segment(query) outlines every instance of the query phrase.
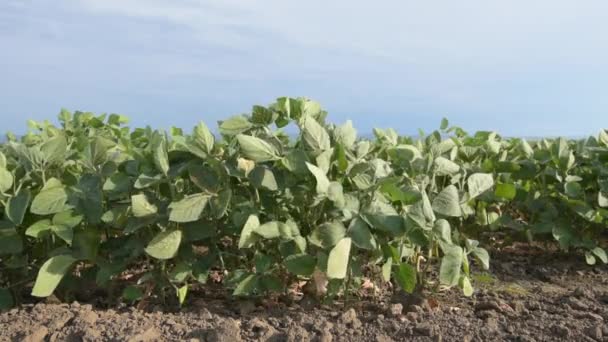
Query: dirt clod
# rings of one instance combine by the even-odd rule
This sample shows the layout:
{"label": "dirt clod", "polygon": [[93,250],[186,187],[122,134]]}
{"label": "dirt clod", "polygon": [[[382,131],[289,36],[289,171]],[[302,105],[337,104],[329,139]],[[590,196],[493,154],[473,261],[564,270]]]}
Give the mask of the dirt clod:
{"label": "dirt clod", "polygon": [[49,331],[47,327],[45,326],[41,326],[35,330],[22,341],[27,342],[43,342],[46,336],[48,335]]}

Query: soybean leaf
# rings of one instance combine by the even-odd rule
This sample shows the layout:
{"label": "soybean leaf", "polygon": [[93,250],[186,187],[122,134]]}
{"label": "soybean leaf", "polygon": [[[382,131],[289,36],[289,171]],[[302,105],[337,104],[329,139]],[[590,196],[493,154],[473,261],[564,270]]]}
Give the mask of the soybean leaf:
{"label": "soybean leaf", "polygon": [[329,253],[327,268],[327,277],[331,279],[344,279],[347,272],[351,246],[351,238],[345,237],[339,241]]}
{"label": "soybean leaf", "polygon": [[23,219],[31,200],[31,193],[29,189],[21,189],[17,194],[9,199],[7,203],[6,210],[6,216],[16,225],[22,225]]}
{"label": "soybean leaf", "polygon": [[226,135],[231,136],[239,134],[249,130],[253,125],[247,118],[243,116],[234,116],[221,122],[219,126],[220,133]]}
{"label": "soybean leaf", "polygon": [[132,195],[131,199],[133,215],[138,218],[150,216],[156,214],[158,210],[157,206],[149,202],[145,194]]}
{"label": "soybean leaf", "polygon": [[314,271],[317,262],[316,258],[308,254],[295,254],[287,257],[284,261],[285,266],[289,272],[297,275],[306,276],[310,276]]}
{"label": "soybean leaf", "polygon": [[259,138],[242,134],[238,134],[237,138],[239,145],[244,156],[256,162],[260,162],[271,161],[280,159],[279,151],[275,147],[269,143]]}
{"label": "soybean leaf", "polygon": [[467,181],[469,192],[470,198],[472,199],[478,196],[488,190],[491,189],[494,184],[493,176],[491,174],[483,173],[475,173],[469,177]]}
{"label": "soybean leaf", "polygon": [[145,249],[146,253],[156,259],[163,260],[167,260],[172,258],[176,255],[180,245],[182,238],[182,232],[179,230],[167,230],[169,231],[160,232],[153,238]]}
{"label": "soybean leaf", "polygon": [[170,221],[183,223],[196,221],[199,219],[209,200],[210,196],[203,193],[200,193],[187,196],[183,199],[177,202],[173,202],[169,205],[170,213],[169,219]]}
{"label": "soybean leaf", "polygon": [[331,146],[330,143],[330,139],[328,134],[324,127],[319,124],[314,118],[310,117],[305,117],[302,129],[303,138],[306,143],[308,147],[315,151],[322,151],[329,150]]}
{"label": "soybean leaf", "polygon": [[43,264],[39,271],[31,294],[36,297],[47,297],[51,295],[59,284],[62,279],[76,260],[70,255],[59,255],[52,257]]}
{"label": "soybean leaf", "polygon": [[457,246],[450,246],[443,252],[445,253],[442,259],[440,268],[440,272],[439,276],[441,284],[449,286],[453,286],[458,284],[460,278],[462,261],[463,259],[463,252],[461,247]]}
{"label": "soybean leaf", "polygon": [[326,194],[329,188],[330,182],[326,175],[325,174],[321,169],[314,165],[307,162],[306,161],[306,165],[311,173],[313,174],[315,178],[317,183],[316,188],[317,193],[320,194]]}
{"label": "soybean leaf", "polygon": [[68,197],[68,194],[64,186],[60,183],[55,183],[50,186],[47,186],[39,193],[34,198],[31,205],[30,212],[37,215],[45,215],[54,214],[65,210]]}
{"label": "soybean leaf", "polygon": [[401,263],[398,267],[395,273],[395,279],[399,285],[405,292],[409,293],[413,293],[417,283],[417,273],[414,267],[409,264],[405,263]]}
{"label": "soybean leaf", "polygon": [[8,190],[13,186],[14,178],[11,172],[10,172],[5,168],[0,166],[0,193],[6,192]]}
{"label": "soybean leaf", "polygon": [[445,216],[458,217],[462,216],[462,212],[460,207],[458,191],[454,185],[449,185],[440,192],[434,199],[432,203],[432,207],[435,212]]}
{"label": "soybean leaf", "polygon": [[495,194],[498,197],[505,198],[503,199],[511,200],[515,198],[517,192],[516,187],[514,184],[506,183],[500,183],[496,185]]}
{"label": "soybean leaf", "polygon": [[259,227],[260,223],[258,217],[255,215],[250,215],[245,223],[240,235],[238,248],[248,248],[252,247],[258,238],[254,233],[255,229]]}
{"label": "soybean leaf", "polygon": [[358,247],[364,249],[370,250],[374,250],[377,248],[377,244],[376,240],[374,236],[371,232],[367,223],[363,220],[357,217],[352,220],[349,226],[347,234],[352,240],[353,244]]}

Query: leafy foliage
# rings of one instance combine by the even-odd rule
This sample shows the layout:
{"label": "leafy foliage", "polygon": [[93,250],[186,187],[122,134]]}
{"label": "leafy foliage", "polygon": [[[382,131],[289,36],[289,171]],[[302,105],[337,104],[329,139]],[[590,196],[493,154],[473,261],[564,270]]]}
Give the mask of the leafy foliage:
{"label": "leafy foliage", "polygon": [[[490,267],[488,252],[474,239],[479,231],[503,230],[515,238],[556,240],[564,250],[582,251],[589,264],[608,261],[601,242],[608,223],[608,131],[582,140],[546,139],[530,142],[520,139],[505,139],[493,132],[478,132],[472,135],[442,119],[440,130],[415,138],[399,136],[393,129],[374,129],[374,139],[359,138],[350,120],[341,125],[328,124],[319,103],[302,98],[280,98],[268,107],[254,106],[251,115],[235,116],[219,123],[218,137],[202,122],[188,135],[177,127],[165,133],[147,128],[128,129],[126,116],[61,111],[59,128],[47,122],[32,123],[30,132],[17,140],[12,134],[0,148],[0,310],[19,302],[11,289],[24,285],[24,279],[35,278],[32,295],[44,297],[62,289],[62,280],[89,282],[90,274],[100,287],[109,286],[113,278],[137,264],[146,263],[145,273],[122,291],[124,300],[137,301],[155,288],[159,294],[171,287],[180,306],[193,284],[205,284],[213,270],[222,273],[224,285],[241,297],[284,291],[290,282],[307,281],[319,288],[338,288],[348,292],[362,275],[361,268],[377,269],[384,281],[394,281],[407,293],[431,284],[461,288],[465,296],[473,293],[470,275],[473,260],[484,270]],[[295,140],[281,129],[291,123],[300,130]],[[428,266],[439,268],[439,279],[428,279]],[[78,266],[78,274],[69,272]]]}

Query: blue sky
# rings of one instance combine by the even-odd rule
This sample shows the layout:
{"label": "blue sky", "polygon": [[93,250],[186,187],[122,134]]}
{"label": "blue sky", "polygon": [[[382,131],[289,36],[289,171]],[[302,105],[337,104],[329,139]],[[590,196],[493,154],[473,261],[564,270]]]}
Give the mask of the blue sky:
{"label": "blue sky", "polygon": [[82,0],[78,1],[4,0],[0,2],[0,82],[2,131],[25,132],[27,119],[54,119],[62,107],[98,112],[115,112],[131,116],[133,126],[151,125],[160,129],[174,125],[190,129],[200,119],[215,127],[217,120],[250,110],[252,104],[267,104],[280,96],[306,96],[319,101],[330,112],[330,120],[338,123],[351,118],[360,132],[370,132],[372,127],[394,127],[403,135],[436,128],[442,116],[468,130],[495,130],[508,135],[586,135],[608,126],[608,2],[602,0],[570,1],[554,0],[371,1],[315,0],[299,1],[279,0],[253,1],[233,0],[201,1],[187,0]]}

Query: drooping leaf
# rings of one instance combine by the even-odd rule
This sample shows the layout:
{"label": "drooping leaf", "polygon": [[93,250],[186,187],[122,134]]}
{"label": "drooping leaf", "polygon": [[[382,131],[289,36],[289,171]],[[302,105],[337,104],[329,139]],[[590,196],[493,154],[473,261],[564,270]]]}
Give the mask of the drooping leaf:
{"label": "drooping leaf", "polygon": [[443,176],[452,175],[458,173],[460,170],[460,166],[454,162],[446,158],[440,156],[435,159],[434,163],[437,175]]}
{"label": "drooping leaf", "polygon": [[306,117],[303,124],[302,128],[302,132],[303,138],[306,143],[308,147],[315,151],[322,151],[329,150],[331,146],[330,143],[330,138],[327,132],[323,126],[312,117]]}
{"label": "drooping leaf", "polygon": [[167,260],[172,258],[176,255],[182,240],[182,232],[179,230],[167,230],[169,231],[160,232],[153,238],[145,249],[146,253],[156,259],[163,260]]}
{"label": "drooping leaf", "polygon": [[432,207],[435,212],[445,216],[458,217],[462,216],[462,212],[460,207],[458,191],[454,185],[450,185],[443,189],[434,199],[432,203]]}
{"label": "drooping leaf", "polygon": [[469,177],[467,181],[470,198],[472,199],[480,195],[486,191],[492,188],[494,184],[494,180],[492,174],[482,173],[475,173]]}
{"label": "drooping leaf", "polygon": [[31,200],[31,193],[29,189],[21,189],[17,194],[9,199],[7,203],[6,210],[6,214],[7,218],[11,220],[15,225],[21,225],[23,221],[26,212]]}
{"label": "drooping leaf", "polygon": [[351,221],[348,230],[347,235],[351,238],[354,245],[360,248],[370,250],[374,250],[377,248],[377,244],[376,240],[374,236],[371,232],[367,223],[363,220],[357,217]]}
{"label": "drooping leaf", "polygon": [[6,192],[8,190],[13,186],[14,179],[12,173],[9,172],[6,168],[2,167],[0,167],[0,193]]}
{"label": "drooping leaf", "polygon": [[316,180],[317,184],[316,186],[316,190],[318,194],[326,194],[329,188],[330,182],[326,175],[321,169],[314,165],[307,162],[306,161],[306,165],[309,170],[314,176]]}
{"label": "drooping leaf", "polygon": [[333,279],[345,279],[348,268],[349,259],[351,246],[351,238],[345,237],[338,242],[332,249],[329,254],[328,261],[327,270],[327,274],[328,278]]}
{"label": "drooping leaf", "polygon": [[59,284],[62,279],[74,263],[77,260],[70,255],[59,255],[52,257],[43,264],[38,273],[32,292],[32,296],[39,297],[47,297],[51,295]]}
{"label": "drooping leaf", "polygon": [[167,143],[165,135],[160,133],[156,133],[152,139],[151,146],[155,164],[158,170],[166,176],[169,170],[169,163],[167,147]]}
{"label": "drooping leaf", "polygon": [[238,247],[241,248],[248,248],[252,247],[254,243],[259,239],[254,233],[255,229],[260,226],[259,218],[255,215],[250,215],[245,223],[240,235]]}
{"label": "drooping leaf", "polygon": [[273,172],[267,167],[258,166],[249,173],[249,177],[252,183],[256,188],[263,189],[271,191],[278,191],[278,185]]}
{"label": "drooping leaf", "polygon": [[331,221],[323,224],[315,228],[312,232],[309,237],[310,242],[313,244],[326,249],[330,248],[336,245],[346,234],[346,230],[344,226],[341,222],[337,221]]}
{"label": "drooping leaf", "polygon": [[449,286],[453,286],[458,284],[460,278],[462,261],[463,255],[463,251],[461,247],[457,246],[449,246],[448,249],[444,251],[444,255],[442,258],[439,277],[441,284]]}

